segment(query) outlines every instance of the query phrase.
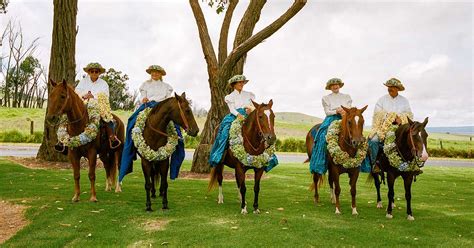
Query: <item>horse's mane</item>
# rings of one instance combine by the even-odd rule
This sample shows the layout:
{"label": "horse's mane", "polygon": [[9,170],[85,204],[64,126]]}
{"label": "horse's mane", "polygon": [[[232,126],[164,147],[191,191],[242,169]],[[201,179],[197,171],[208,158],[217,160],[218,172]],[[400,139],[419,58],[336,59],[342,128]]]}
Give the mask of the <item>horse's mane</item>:
{"label": "horse's mane", "polygon": [[169,98],[168,98],[162,101],[154,107],[153,108],[150,112],[150,116],[151,115],[158,113],[161,108],[165,106],[169,102],[173,99],[175,99],[175,97],[171,97]]}

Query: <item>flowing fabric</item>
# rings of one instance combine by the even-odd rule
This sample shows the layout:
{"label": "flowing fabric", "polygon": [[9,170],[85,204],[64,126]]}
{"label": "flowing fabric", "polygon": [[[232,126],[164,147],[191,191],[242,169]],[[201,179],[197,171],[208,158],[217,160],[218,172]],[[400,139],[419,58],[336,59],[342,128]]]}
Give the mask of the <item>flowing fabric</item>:
{"label": "flowing fabric", "polygon": [[368,139],[368,151],[367,155],[362,164],[361,169],[362,172],[371,172],[372,167],[375,165],[378,153],[381,148],[383,148],[383,143],[378,140],[378,138]]}
{"label": "flowing fabric", "polygon": [[310,173],[317,173],[321,175],[326,174],[328,166],[327,165],[327,147],[326,136],[328,128],[333,121],[342,119],[340,118],[342,117],[338,114],[334,115],[330,115],[325,118],[321,124],[314,137],[314,141],[313,148],[310,161]]}
{"label": "flowing fabric", "polygon": [[[143,111],[146,108],[152,108],[159,104],[157,101],[152,101],[141,105],[129,118],[127,125],[125,142],[121,160],[119,178],[119,182],[122,182],[125,176],[133,171],[133,163],[137,158],[137,150],[134,145],[133,141],[131,137],[132,131],[139,113]],[[176,130],[180,139],[178,140],[178,144],[175,151],[171,156],[170,169],[170,179],[174,179],[178,177],[180,167],[185,157],[184,144],[181,131],[179,126],[175,125]]]}
{"label": "flowing fabric", "polygon": [[[208,161],[211,166],[214,167],[220,163],[222,159],[224,153],[227,148],[229,148],[228,142],[229,138],[229,133],[232,122],[238,117],[230,113],[224,117],[221,123],[216,137],[210,152],[209,161]],[[273,154],[267,166],[264,167],[266,173],[268,172],[278,164],[278,160],[275,154]],[[239,108],[236,110],[246,118],[247,116],[244,108]]]}

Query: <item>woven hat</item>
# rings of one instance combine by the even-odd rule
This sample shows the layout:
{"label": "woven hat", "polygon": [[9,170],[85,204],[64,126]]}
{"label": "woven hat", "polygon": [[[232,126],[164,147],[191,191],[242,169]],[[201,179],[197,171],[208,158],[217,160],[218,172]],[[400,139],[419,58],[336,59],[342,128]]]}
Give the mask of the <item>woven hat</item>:
{"label": "woven hat", "polygon": [[91,62],[93,63],[90,63],[85,67],[82,69],[87,73],[90,71],[88,70],[94,69],[98,69],[100,74],[101,74],[105,72],[105,68],[102,67],[101,64],[100,64],[96,62]]}
{"label": "woven hat", "polygon": [[163,76],[166,75],[166,72],[161,66],[157,65],[150,65],[146,70],[147,73],[150,74],[151,74],[152,71],[157,71],[161,72]]}
{"label": "woven hat", "polygon": [[244,75],[234,75],[233,77],[228,80],[228,84],[231,85],[234,83],[243,81],[245,85],[249,80],[248,81]]}
{"label": "woven hat", "polygon": [[340,85],[340,89],[341,88],[345,85],[344,84],[341,79],[337,78],[332,78],[327,81],[325,89],[328,90],[330,90],[330,87],[333,85]]}
{"label": "woven hat", "polygon": [[405,89],[403,85],[400,81],[401,80],[399,80],[395,78],[393,78],[389,79],[386,83],[384,83],[385,86],[390,87],[395,87],[400,91],[406,90]]}

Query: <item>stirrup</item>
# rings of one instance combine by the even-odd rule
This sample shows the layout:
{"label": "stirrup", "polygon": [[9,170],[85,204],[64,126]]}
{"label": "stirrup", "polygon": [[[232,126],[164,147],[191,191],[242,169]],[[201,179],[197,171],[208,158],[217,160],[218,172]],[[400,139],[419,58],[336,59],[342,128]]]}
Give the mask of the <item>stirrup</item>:
{"label": "stirrup", "polygon": [[[113,142],[109,137],[109,145],[111,149],[115,149],[119,147],[122,143],[117,137],[114,137],[114,138]],[[115,146],[112,144],[116,142],[117,143]]]}
{"label": "stirrup", "polygon": [[55,151],[61,153],[62,153],[66,150],[66,146],[65,146],[62,144],[58,142],[54,147]]}

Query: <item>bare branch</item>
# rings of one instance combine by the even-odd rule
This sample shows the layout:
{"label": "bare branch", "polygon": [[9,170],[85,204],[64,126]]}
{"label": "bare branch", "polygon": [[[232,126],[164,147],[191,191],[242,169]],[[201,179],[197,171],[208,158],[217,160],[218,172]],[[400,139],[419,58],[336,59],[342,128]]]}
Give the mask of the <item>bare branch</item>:
{"label": "bare branch", "polygon": [[220,67],[224,62],[227,56],[227,51],[228,35],[230,24],[232,19],[233,13],[239,1],[237,0],[230,0],[230,2],[227,10],[226,11],[225,15],[221,29],[219,42],[218,61]]}

